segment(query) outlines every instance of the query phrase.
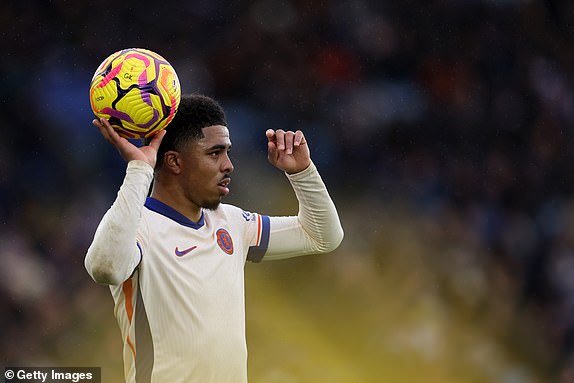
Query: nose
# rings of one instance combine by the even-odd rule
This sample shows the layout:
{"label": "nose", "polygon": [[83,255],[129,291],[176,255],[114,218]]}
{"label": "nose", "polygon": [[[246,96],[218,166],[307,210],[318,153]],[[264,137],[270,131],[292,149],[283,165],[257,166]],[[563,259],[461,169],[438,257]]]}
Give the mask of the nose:
{"label": "nose", "polygon": [[230,158],[228,154],[225,154],[225,156],[224,160],[222,164],[222,171],[225,173],[229,173],[233,172],[234,168],[234,167]]}

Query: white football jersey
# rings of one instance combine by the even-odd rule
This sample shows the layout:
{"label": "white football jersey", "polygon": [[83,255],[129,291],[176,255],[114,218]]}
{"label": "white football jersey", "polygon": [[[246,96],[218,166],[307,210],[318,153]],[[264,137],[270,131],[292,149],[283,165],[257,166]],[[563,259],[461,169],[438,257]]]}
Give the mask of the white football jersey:
{"label": "white football jersey", "polygon": [[147,198],[137,237],[137,243],[142,255],[140,264],[132,276],[121,285],[110,286],[115,302],[115,311],[123,336],[125,373],[129,382],[247,382],[247,355],[245,331],[244,268],[247,257],[257,260],[264,254],[269,240],[269,217],[243,211],[235,206],[222,204],[215,210],[205,210],[199,222],[192,221],[158,200]]}
{"label": "white football jersey", "polygon": [[85,259],[86,268],[95,281],[109,284],[115,303],[115,314],[121,330],[124,346],[123,353],[126,379],[128,383],[247,383],[247,355],[245,330],[244,267],[246,260],[255,261],[281,259],[307,254],[329,252],[336,248],[344,236],[336,209],[314,165],[299,173],[287,176],[299,201],[298,216],[270,217],[244,211],[234,206],[222,204],[215,210],[204,210],[200,222],[194,222],[158,200],[146,197],[153,177],[153,168],[142,161],[129,161],[126,176],[116,199],[99,224]]}

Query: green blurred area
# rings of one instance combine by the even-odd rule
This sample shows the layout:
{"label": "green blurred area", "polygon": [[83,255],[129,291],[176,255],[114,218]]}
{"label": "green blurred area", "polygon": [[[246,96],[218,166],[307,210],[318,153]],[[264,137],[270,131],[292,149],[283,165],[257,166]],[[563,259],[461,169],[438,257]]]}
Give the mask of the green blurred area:
{"label": "green blurred area", "polygon": [[541,339],[533,331],[533,324],[518,315],[513,287],[495,278],[504,278],[478,265],[463,264],[477,261],[454,241],[438,246],[433,243],[434,228],[425,227],[411,216],[395,213],[374,212],[371,206],[371,220],[353,210],[342,212],[353,214],[346,222],[347,242],[334,254],[258,266],[248,266],[248,333],[250,348],[250,370],[252,381],[273,382],[526,382],[545,381],[544,373],[547,363]]}

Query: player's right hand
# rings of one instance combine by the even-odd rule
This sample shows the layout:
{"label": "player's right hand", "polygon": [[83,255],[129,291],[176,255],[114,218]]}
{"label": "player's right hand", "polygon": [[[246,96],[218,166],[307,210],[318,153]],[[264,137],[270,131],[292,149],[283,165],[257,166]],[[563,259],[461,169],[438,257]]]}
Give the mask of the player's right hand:
{"label": "player's right hand", "polygon": [[161,142],[167,131],[163,130],[159,131],[152,139],[149,145],[138,147],[119,135],[113,128],[107,119],[103,118],[98,119],[94,119],[92,123],[99,129],[104,138],[118,150],[123,159],[127,162],[134,160],[140,160],[149,164],[150,166],[155,167],[157,156],[157,152]]}

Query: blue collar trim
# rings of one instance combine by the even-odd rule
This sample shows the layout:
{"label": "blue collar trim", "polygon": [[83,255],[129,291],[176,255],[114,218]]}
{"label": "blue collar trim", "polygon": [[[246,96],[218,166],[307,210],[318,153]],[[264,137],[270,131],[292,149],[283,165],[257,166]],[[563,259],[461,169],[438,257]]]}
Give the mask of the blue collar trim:
{"label": "blue collar trim", "polygon": [[204,219],[204,215],[203,210],[199,221],[195,222],[186,217],[171,207],[167,205],[152,197],[148,197],[146,201],[144,206],[150,210],[162,215],[184,226],[196,229],[203,227],[205,223]]}

